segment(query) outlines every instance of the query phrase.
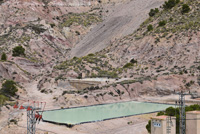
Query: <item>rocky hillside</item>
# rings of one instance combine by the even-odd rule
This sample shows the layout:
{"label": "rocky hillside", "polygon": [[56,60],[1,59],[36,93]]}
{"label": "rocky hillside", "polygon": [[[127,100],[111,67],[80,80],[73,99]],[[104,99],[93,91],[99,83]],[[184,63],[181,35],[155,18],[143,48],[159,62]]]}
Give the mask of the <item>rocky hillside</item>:
{"label": "rocky hillside", "polygon": [[[62,76],[56,76],[57,73],[52,72],[53,68],[63,61],[70,57],[71,50],[86,35],[99,23],[105,20],[111,13],[115,11],[115,7],[129,1],[127,0],[118,0],[86,1],[88,0],[80,1],[71,1],[35,0],[7,0],[9,1],[2,0],[0,6],[0,59],[0,84],[4,83],[6,79],[17,82],[17,86],[27,91],[29,97],[37,99],[38,95],[34,96],[32,92],[37,93],[39,92],[46,93],[45,89],[52,92],[52,88],[59,86],[55,82]],[[75,89],[68,84],[68,86],[61,86],[60,92],[67,87],[70,89]],[[77,77],[77,73],[72,71],[71,73],[66,73]],[[51,86],[44,84],[47,80],[54,86]],[[21,94],[20,97],[27,98],[26,94]]]}
{"label": "rocky hillside", "polygon": [[[8,62],[1,62],[1,67],[0,71],[1,72],[1,77],[8,79],[13,79],[19,82],[23,82],[27,80],[31,80],[40,74],[51,70],[51,69],[56,62],[66,59],[71,48],[87,33],[88,33],[93,26],[102,21],[102,16],[98,10],[93,10],[94,6],[90,6],[93,4],[88,1],[78,1],[74,2],[70,1],[36,1],[11,0],[2,2],[0,10],[0,53],[6,53]],[[17,46],[22,46],[25,50],[25,56],[13,56],[13,49]],[[11,74],[16,72],[17,77]],[[11,66],[13,69],[7,67],[7,65]],[[20,76],[20,79],[16,78]]]}
{"label": "rocky hillside", "polygon": [[[42,98],[47,99],[53,104],[57,103],[63,106],[67,105],[98,103],[122,99],[125,100],[135,99],[142,96],[167,95],[172,94],[174,90],[190,90],[194,91],[199,89],[199,40],[200,28],[198,11],[200,4],[198,0],[188,1],[176,1],[171,5],[167,2],[156,0],[148,1],[122,1],[113,1],[110,3],[103,1],[87,6],[52,6],[52,1],[38,2],[40,6],[31,6],[26,4],[31,2],[20,1],[24,4],[12,4],[7,1],[1,4],[2,15],[2,26],[0,39],[1,45],[1,53],[6,53],[7,57],[7,61],[1,61],[0,64],[1,79],[12,79],[17,82],[25,88],[29,97],[35,99],[39,99],[41,94],[46,96]],[[81,83],[81,78],[91,78],[90,81],[100,78],[107,78],[100,84],[94,85],[79,89],[69,80],[77,77]],[[22,46],[25,50],[25,54],[20,56],[13,56],[13,49],[17,46]],[[134,2],[143,8],[140,10],[136,8],[134,13],[131,12]],[[141,17],[144,22],[133,22]],[[135,13],[142,11],[140,16],[135,16]],[[123,8],[122,12],[118,12],[121,7],[126,7],[129,9]],[[143,2],[149,2],[144,7]],[[128,19],[122,19],[124,15]],[[112,37],[117,38],[112,41]],[[31,12],[29,6],[33,9]],[[22,17],[24,13],[26,17]],[[81,57],[76,56],[86,55]],[[10,8],[14,10],[7,10]],[[88,44],[83,42],[90,42]]]}
{"label": "rocky hillside", "polygon": [[[200,49],[200,0],[172,0],[164,2],[164,0],[99,0],[95,1],[87,0],[0,0],[0,89],[0,102],[6,104],[3,108],[5,113],[0,115],[0,133],[7,130],[2,128],[7,125],[7,120],[12,118],[8,111],[12,110],[11,106],[14,100],[21,99],[25,99],[38,100],[47,102],[46,109],[63,108],[73,106],[95,104],[128,100],[144,100],[149,97],[156,97],[174,94],[174,91],[187,90],[199,92],[200,78],[199,74],[200,70],[200,57],[199,53]],[[7,89],[13,89],[8,92]],[[14,131],[10,127],[9,130]]]}
{"label": "rocky hillside", "polygon": [[72,50],[71,54],[71,58],[75,56],[77,57],[84,56],[90,53],[94,53],[99,51],[107,47],[110,43],[111,42],[117,39],[121,38],[134,32],[139,26],[148,16],[148,13],[151,8],[159,7],[163,2],[164,0],[133,0],[131,1],[121,5],[117,6],[114,12],[111,11],[113,10],[108,9],[107,12],[111,12],[105,21],[104,21],[97,26],[75,46]]}
{"label": "rocky hillside", "polygon": [[[196,0],[191,1],[187,0],[174,3],[173,7],[167,8],[165,7],[167,3],[163,4],[154,15],[150,17],[140,25],[140,27],[134,33],[112,42],[108,47],[99,52],[82,57],[68,60],[55,67],[53,75],[60,79],[64,79],[68,77],[66,72],[73,72],[77,78],[84,77],[103,77],[116,78],[116,80],[121,79],[121,82],[117,81],[111,84],[103,85],[92,90],[89,88],[84,90],[84,92],[76,92],[80,94],[90,95],[98,100],[109,100],[107,96],[114,96],[115,99],[128,98],[132,99],[139,96],[150,95],[148,96],[157,95],[167,95],[171,94],[176,90],[184,90],[199,91],[199,72],[200,68],[199,59],[200,37],[199,39],[200,31],[199,15],[200,2]],[[184,5],[188,5],[186,10]]]}

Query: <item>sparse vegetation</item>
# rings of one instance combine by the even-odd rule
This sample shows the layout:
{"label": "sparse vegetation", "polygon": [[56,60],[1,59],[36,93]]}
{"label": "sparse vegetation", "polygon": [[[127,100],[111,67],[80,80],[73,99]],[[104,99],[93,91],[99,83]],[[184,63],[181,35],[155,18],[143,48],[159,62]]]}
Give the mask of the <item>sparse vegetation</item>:
{"label": "sparse vegetation", "polygon": [[102,77],[113,78],[117,78],[118,76],[117,72],[113,71],[100,70],[97,75],[93,75],[92,77]]}
{"label": "sparse vegetation", "polygon": [[70,15],[69,13],[67,17],[61,25],[61,27],[69,27],[73,24],[75,24],[82,25],[86,27],[94,23],[96,23],[102,20],[101,19],[98,15],[95,14],[83,13],[80,14],[72,13]]}
{"label": "sparse vegetation", "polygon": [[195,82],[191,80],[190,82],[186,83],[185,87],[188,88],[194,84]]}
{"label": "sparse vegetation", "polygon": [[[157,38],[165,38],[168,40],[171,38],[178,38],[179,35],[180,37],[180,33],[185,36],[188,30],[196,32],[199,30],[200,26],[199,20],[200,18],[200,12],[198,11],[199,7],[199,2],[186,0],[185,2],[180,2],[180,0],[167,0],[163,6],[164,10],[161,11],[157,13],[157,15],[150,17],[144,22],[143,22],[138,30],[134,35],[138,37],[140,39],[147,35],[151,35],[155,36],[155,40]],[[148,32],[148,26],[149,26],[149,30],[151,31],[152,28],[148,25],[154,26],[152,32],[150,32]],[[156,22],[159,26],[155,26]],[[156,44],[160,41],[155,41]],[[189,8],[193,7],[192,8],[192,9]]]}
{"label": "sparse vegetation", "polygon": [[166,9],[170,9],[174,7],[174,6],[180,2],[180,0],[170,0],[166,1],[163,5],[163,8]]}
{"label": "sparse vegetation", "polygon": [[[73,59],[66,61],[59,65],[54,68],[59,69],[60,69],[73,70],[79,75],[77,78],[83,78],[79,76],[81,75],[79,74],[86,74],[87,77],[93,77],[91,78],[98,77],[116,78],[117,78],[119,73],[122,73],[122,69],[120,68],[113,68],[111,64],[109,64],[107,60],[105,55],[97,54],[95,54],[91,53],[86,56],[82,57],[79,58],[75,57]],[[87,68],[85,67],[88,66]]]}
{"label": "sparse vegetation", "polygon": [[29,27],[31,27],[34,32],[35,30],[35,33],[39,34],[45,32],[47,30],[43,28],[42,29],[42,25],[32,25]]}
{"label": "sparse vegetation", "polygon": [[153,9],[151,9],[149,13],[150,18],[151,17],[155,16],[155,14],[159,12],[159,9],[157,8]]}

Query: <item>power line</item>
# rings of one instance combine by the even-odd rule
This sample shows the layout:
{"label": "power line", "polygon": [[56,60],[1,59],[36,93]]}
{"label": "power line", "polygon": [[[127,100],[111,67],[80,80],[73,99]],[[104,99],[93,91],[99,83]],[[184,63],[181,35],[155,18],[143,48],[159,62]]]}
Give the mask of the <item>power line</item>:
{"label": "power line", "polygon": [[[193,119],[184,119],[187,120],[200,120],[200,118],[195,118]],[[175,119],[169,119],[172,120],[177,120]]]}
{"label": "power line", "polygon": [[[179,121],[179,133],[182,134],[186,134],[186,121],[185,106],[185,96],[188,95],[192,95],[196,93],[190,93],[190,90],[189,93],[185,93],[182,91],[180,92],[175,92],[175,94],[179,95],[179,102],[178,100],[179,112],[180,116]],[[177,106],[177,101],[176,104]]]}
{"label": "power line", "polygon": [[[42,116],[46,103],[47,102],[41,102],[31,101],[27,100],[29,101],[18,101],[14,106],[15,109],[24,110],[24,108],[27,112],[27,134],[35,134],[36,130],[36,125],[37,121],[39,124],[39,122],[42,118]],[[42,110],[40,114],[39,111],[39,110]]]}

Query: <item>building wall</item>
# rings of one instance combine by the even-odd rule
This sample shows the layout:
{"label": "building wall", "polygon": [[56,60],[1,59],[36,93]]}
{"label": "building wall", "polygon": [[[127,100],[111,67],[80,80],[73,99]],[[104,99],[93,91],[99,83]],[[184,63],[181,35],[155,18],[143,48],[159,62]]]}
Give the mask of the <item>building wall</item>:
{"label": "building wall", "polygon": [[166,121],[163,120],[153,119],[151,121],[151,134],[165,134],[167,133],[163,130],[166,130]]}
{"label": "building wall", "polygon": [[197,129],[197,134],[200,134],[200,119],[199,121],[200,117],[200,114],[198,114],[197,117],[198,120],[196,120],[197,122],[197,127],[196,125]]}
{"label": "building wall", "polygon": [[[151,122],[151,134],[167,134],[167,123],[166,119],[152,119]],[[175,118],[171,118],[173,119],[171,120],[173,125],[171,127],[171,133],[169,134],[176,134],[176,122]],[[161,125],[157,125],[157,123],[159,124]]]}
{"label": "building wall", "polygon": [[[186,134],[200,134],[200,120],[196,120],[196,119],[200,119],[200,113],[195,113],[197,114],[188,112],[187,114],[186,112]],[[193,119],[195,120],[190,120]]]}
{"label": "building wall", "polygon": [[172,121],[172,125],[174,126],[171,126],[171,134],[176,134],[176,118],[173,118]]}

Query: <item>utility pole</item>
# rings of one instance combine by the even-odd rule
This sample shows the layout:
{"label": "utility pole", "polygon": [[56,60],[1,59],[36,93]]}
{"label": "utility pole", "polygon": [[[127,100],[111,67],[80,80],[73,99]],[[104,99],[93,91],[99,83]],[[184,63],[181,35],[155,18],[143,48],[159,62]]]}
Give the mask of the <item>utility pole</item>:
{"label": "utility pole", "polygon": [[35,134],[36,130],[36,125],[37,121],[39,124],[39,122],[42,118],[42,114],[44,110],[46,103],[47,102],[41,102],[31,101],[31,103],[28,99],[28,101],[17,102],[18,103],[14,105],[15,110],[16,109],[23,110],[25,109],[27,112],[27,134]]}
{"label": "utility pole", "polygon": [[179,120],[179,134],[186,134],[185,129],[186,129],[185,125],[186,125],[185,121],[186,123],[185,118],[186,120],[185,113],[185,96],[187,95],[191,95],[190,91],[189,93],[183,93],[183,91],[180,92],[174,93],[179,95],[179,102],[178,100],[179,108],[180,117]]}
{"label": "utility pole", "polygon": [[37,116],[36,111],[37,110],[42,110],[40,108],[32,107],[27,107],[24,109],[27,109],[27,134],[35,134],[36,130],[36,123],[38,119],[36,119],[36,114]]}

